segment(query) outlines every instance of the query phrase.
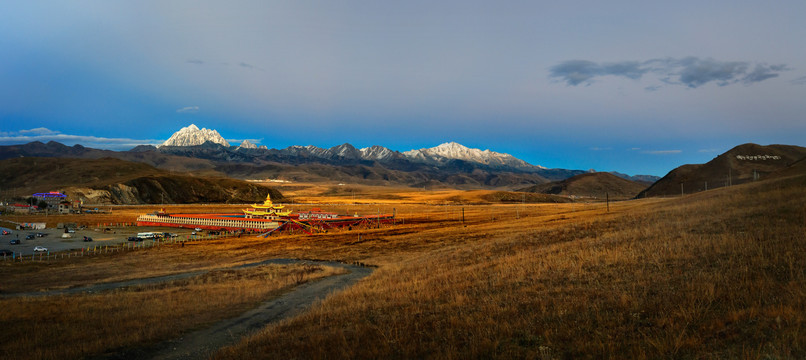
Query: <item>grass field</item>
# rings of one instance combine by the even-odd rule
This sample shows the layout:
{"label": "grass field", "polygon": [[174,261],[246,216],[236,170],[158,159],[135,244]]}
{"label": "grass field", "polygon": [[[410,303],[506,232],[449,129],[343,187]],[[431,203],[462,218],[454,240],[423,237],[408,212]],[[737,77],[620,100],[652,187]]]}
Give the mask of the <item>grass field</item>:
{"label": "grass field", "polygon": [[[372,275],[346,291],[330,296],[303,315],[278,323],[216,355],[220,358],[492,358],[806,358],[806,190],[806,177],[800,176],[708,191],[680,198],[635,200],[608,204],[600,203],[496,203],[486,191],[475,191],[357,188],[347,191],[337,186],[301,186],[283,191],[297,201],[323,204],[324,209],[353,213],[397,212],[400,224],[376,229],[342,230],[311,236],[281,234],[267,238],[234,238],[67,261],[57,260],[45,263],[3,263],[0,272],[10,290],[27,291],[226,266],[275,257],[287,257],[357,261],[380,266]],[[38,298],[1,298],[0,307],[18,309],[1,317],[2,327],[24,332],[39,330],[18,325],[58,323],[64,336],[53,342],[86,339],[81,323],[86,315],[77,309],[88,300],[75,296],[49,296]],[[32,352],[46,340],[31,340],[26,346],[1,355],[25,354],[35,358],[59,358],[102,353],[119,347],[102,346],[60,354],[58,345],[48,352]],[[174,314],[206,314],[207,305],[182,300],[171,301]],[[116,208],[108,220],[127,221],[156,207]],[[113,292],[89,296],[93,301],[116,303],[138,295]],[[173,300],[182,291],[158,290],[153,293],[154,302]],[[114,322],[94,337],[124,337]],[[199,211],[238,210],[232,206],[193,207]],[[149,343],[154,337],[115,340],[126,344]],[[213,283],[243,289],[238,280],[223,279]],[[218,285],[199,283],[198,290],[215,292]],[[7,336],[0,340],[4,353],[15,339]],[[173,333],[200,325],[179,323]],[[168,211],[187,211],[187,207],[173,206]],[[34,310],[41,306],[54,310],[43,313]]]}

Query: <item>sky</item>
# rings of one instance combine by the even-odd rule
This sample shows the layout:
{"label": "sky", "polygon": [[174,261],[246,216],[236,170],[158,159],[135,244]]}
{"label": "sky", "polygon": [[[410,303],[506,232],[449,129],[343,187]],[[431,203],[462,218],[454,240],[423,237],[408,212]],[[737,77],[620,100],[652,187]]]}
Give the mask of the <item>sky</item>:
{"label": "sky", "polygon": [[451,140],[470,147],[507,153],[544,167],[661,175],[685,163],[703,163],[742,143],[806,145],[806,26],[804,1],[529,1],[135,1],[6,1],[0,2],[0,145],[53,141],[121,151],[142,144],[159,144],[189,124],[216,130],[233,145],[245,140],[277,149],[293,145],[328,147],[348,143],[360,148],[379,144],[398,151],[432,147]]}

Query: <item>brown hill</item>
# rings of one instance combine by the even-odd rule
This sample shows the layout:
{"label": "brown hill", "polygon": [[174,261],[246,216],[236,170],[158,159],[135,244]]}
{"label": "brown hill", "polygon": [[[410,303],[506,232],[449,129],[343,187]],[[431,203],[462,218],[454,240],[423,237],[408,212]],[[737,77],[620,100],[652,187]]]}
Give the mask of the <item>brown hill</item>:
{"label": "brown hill", "polygon": [[737,146],[704,164],[691,164],[678,167],[640,193],[637,197],[672,196],[697,192],[715,188],[741,184],[768,177],[791,166],[800,160],[806,158],[806,148],[788,145],[770,145],[764,146],[750,143]]}
{"label": "brown hill", "polygon": [[564,195],[583,197],[599,198],[603,199],[609,196],[610,199],[628,199],[633,197],[646,188],[646,185],[633,181],[628,180],[606,172],[580,174],[565,180],[535,185],[520,191],[541,193],[545,194]]}
{"label": "brown hill", "polygon": [[770,179],[777,178],[781,178],[801,175],[806,174],[806,156],[804,158],[793,163],[784,168],[775,171],[764,177]]}
{"label": "brown hill", "polygon": [[155,168],[149,165],[112,158],[91,159],[26,157],[0,160],[0,182],[3,186],[3,195],[7,198],[24,198],[35,192],[61,190],[72,199],[83,199],[86,203],[99,204],[184,203],[241,203],[262,201],[269,192],[276,201],[284,201],[282,194],[277,190],[239,180],[227,178],[194,176],[186,174],[179,174]]}

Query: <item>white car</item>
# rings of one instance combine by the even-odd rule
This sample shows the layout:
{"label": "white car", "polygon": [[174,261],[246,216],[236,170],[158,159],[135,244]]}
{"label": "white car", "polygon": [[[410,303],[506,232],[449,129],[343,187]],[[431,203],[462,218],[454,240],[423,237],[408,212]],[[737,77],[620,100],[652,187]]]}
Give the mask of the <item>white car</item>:
{"label": "white car", "polygon": [[37,246],[32,250],[35,252],[46,252],[49,250],[46,248],[41,246]]}
{"label": "white car", "polygon": [[201,231],[202,231],[202,229],[197,227],[198,228],[193,229],[198,232]]}

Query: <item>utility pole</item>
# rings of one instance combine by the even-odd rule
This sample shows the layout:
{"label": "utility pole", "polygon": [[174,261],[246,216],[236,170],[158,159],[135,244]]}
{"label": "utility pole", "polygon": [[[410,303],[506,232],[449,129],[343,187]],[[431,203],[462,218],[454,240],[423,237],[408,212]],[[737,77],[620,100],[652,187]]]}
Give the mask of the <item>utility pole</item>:
{"label": "utility pole", "polygon": [[606,202],[607,212],[609,212],[609,192],[606,192]]}
{"label": "utility pole", "polygon": [[684,196],[684,191],[683,182],[680,183],[681,187],[681,197]]}

